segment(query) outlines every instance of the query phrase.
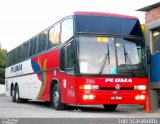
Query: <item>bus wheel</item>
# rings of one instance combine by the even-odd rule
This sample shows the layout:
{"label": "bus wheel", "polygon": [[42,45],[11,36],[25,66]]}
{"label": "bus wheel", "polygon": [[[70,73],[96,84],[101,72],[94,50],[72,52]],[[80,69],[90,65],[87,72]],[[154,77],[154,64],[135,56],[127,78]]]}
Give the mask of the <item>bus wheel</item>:
{"label": "bus wheel", "polygon": [[58,84],[55,84],[55,86],[51,88],[51,106],[52,106],[57,110],[61,110],[65,109],[65,104],[61,103],[61,95],[60,88]]}
{"label": "bus wheel", "polygon": [[11,92],[12,98],[12,102],[16,102],[15,91],[14,85],[13,87],[12,85],[11,90],[12,94]]}
{"label": "bus wheel", "polygon": [[23,102],[21,98],[19,96],[19,89],[18,84],[15,89],[15,98],[17,103],[19,103]]}
{"label": "bus wheel", "polygon": [[119,105],[115,104],[105,104],[103,105],[105,110],[108,111],[114,111],[117,107]]}

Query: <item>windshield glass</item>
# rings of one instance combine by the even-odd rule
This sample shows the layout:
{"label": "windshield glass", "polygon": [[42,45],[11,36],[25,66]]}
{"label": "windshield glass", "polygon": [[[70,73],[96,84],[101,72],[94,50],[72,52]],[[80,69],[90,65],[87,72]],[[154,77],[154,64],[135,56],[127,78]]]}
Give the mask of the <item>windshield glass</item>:
{"label": "windshield glass", "polygon": [[87,37],[81,36],[78,38],[79,44],[79,59],[80,69],[80,73],[91,74],[99,74],[100,69],[103,61],[106,53],[107,55],[109,50],[109,54],[105,63],[106,63],[104,68],[103,71],[104,74],[116,74],[116,64],[115,51],[114,38],[110,37]]}
{"label": "windshield glass", "polygon": [[143,70],[142,65],[142,51],[141,44],[142,40],[130,38],[121,38],[92,36],[80,36],[76,39],[78,39],[79,49],[79,61],[80,73],[83,74],[107,74],[111,75],[122,74],[132,74],[139,70]]}
{"label": "windshield glass", "polygon": [[118,67],[119,73],[126,73],[124,72],[132,70],[133,73],[134,73],[133,71],[139,69],[141,69],[142,57],[141,58],[142,54],[141,43],[141,40],[138,39],[126,38],[116,38],[115,41],[116,41],[117,55],[118,63]]}

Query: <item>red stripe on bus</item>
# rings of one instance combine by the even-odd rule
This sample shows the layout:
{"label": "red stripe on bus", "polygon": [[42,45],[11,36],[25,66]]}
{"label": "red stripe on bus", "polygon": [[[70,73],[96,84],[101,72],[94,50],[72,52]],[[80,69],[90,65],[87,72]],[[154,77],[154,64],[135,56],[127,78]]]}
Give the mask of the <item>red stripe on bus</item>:
{"label": "red stripe on bus", "polygon": [[124,18],[135,19],[139,19],[137,17],[133,16],[124,15],[120,14],[109,13],[99,12],[88,12],[78,11],[73,13],[75,14],[73,15],[93,15],[106,16],[117,17]]}

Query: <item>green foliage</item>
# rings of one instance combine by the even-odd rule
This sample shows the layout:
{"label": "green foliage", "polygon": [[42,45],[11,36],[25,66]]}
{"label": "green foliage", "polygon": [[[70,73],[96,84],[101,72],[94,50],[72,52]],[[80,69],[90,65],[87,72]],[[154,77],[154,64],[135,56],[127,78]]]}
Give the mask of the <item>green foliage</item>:
{"label": "green foliage", "polygon": [[6,60],[7,50],[6,49],[2,49],[1,47],[1,43],[0,46],[0,84],[4,84],[5,82],[4,83],[5,73],[5,68]]}
{"label": "green foliage", "polygon": [[144,36],[145,39],[146,37],[146,33],[145,24],[141,24],[141,28]]}

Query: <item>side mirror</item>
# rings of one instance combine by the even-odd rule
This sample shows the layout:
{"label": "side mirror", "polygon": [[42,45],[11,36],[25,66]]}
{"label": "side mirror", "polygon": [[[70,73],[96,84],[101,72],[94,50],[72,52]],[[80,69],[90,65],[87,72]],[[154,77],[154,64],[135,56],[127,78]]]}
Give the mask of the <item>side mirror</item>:
{"label": "side mirror", "polygon": [[151,52],[148,46],[147,45],[146,51],[147,63],[148,64],[152,63],[151,62]]}

